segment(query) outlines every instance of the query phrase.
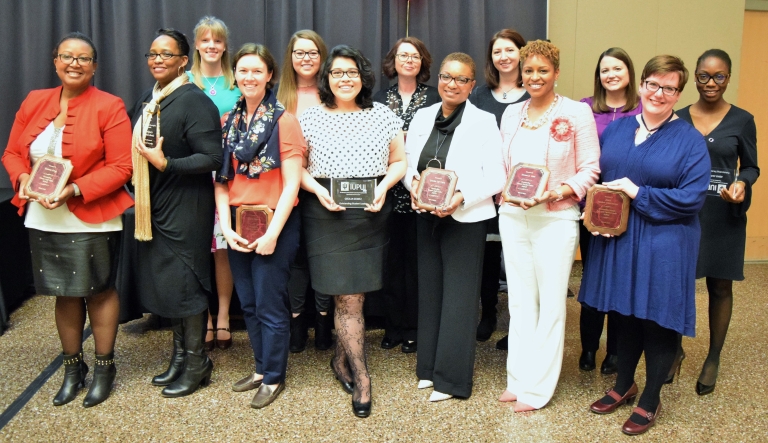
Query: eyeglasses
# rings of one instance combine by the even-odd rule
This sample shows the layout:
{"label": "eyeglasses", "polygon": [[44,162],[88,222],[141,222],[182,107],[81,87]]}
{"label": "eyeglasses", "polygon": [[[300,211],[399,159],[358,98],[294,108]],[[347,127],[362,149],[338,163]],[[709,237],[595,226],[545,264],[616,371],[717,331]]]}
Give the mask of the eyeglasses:
{"label": "eyeglasses", "polygon": [[300,50],[296,50],[292,51],[294,57],[298,60],[305,58],[305,56],[307,56],[311,59],[316,59],[320,56],[319,51],[315,50],[308,51]]}
{"label": "eyeglasses", "polygon": [[147,58],[147,59],[151,61],[155,60],[158,56],[163,60],[168,60],[172,58],[173,57],[181,57],[185,55],[183,54],[175,54],[168,52],[156,53],[150,52],[143,55]]}
{"label": "eyeglasses", "polygon": [[440,81],[445,84],[450,84],[453,80],[457,85],[464,86],[474,79],[462,76],[454,77],[444,73],[440,73],[438,76]]}
{"label": "eyeglasses", "polygon": [[419,62],[423,59],[422,58],[419,54],[411,54],[399,53],[395,55],[398,59],[398,60],[404,63],[408,61],[409,59],[413,61],[414,62]]}
{"label": "eyeglasses", "polygon": [[58,54],[57,57],[62,62],[66,64],[72,64],[76,59],[81,66],[89,65],[95,60],[91,57],[87,57],[83,56],[77,57],[67,54]]}
{"label": "eyeglasses", "polygon": [[727,80],[729,76],[728,74],[718,73],[714,75],[711,75],[707,73],[701,72],[696,74],[696,81],[703,85],[708,83],[711,78],[718,85],[722,85]]}
{"label": "eyeglasses", "polygon": [[668,86],[662,86],[654,82],[645,80],[644,83],[645,87],[649,92],[656,93],[660,88],[663,94],[669,96],[674,96],[679,90],[679,88]]}
{"label": "eyeglasses", "polygon": [[353,78],[357,78],[361,75],[360,74],[359,70],[355,69],[351,69],[346,71],[340,70],[334,70],[330,71],[330,75],[334,78],[340,79],[341,78],[346,74],[348,78],[353,79]]}

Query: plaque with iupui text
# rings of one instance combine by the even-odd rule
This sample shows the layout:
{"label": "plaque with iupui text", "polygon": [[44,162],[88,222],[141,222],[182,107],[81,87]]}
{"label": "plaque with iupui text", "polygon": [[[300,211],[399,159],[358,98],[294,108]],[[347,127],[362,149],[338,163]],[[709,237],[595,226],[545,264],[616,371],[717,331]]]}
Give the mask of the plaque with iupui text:
{"label": "plaque with iupui text", "polygon": [[236,211],[236,233],[240,236],[247,240],[248,244],[252,244],[256,240],[265,234],[273,216],[273,210],[265,205],[240,205]]}
{"label": "plaque with iupui text", "polygon": [[608,234],[616,236],[620,235],[626,231],[631,200],[627,194],[622,191],[612,190],[605,186],[596,184],[587,192],[585,209],[584,210],[584,225],[587,230],[591,232],[597,232],[601,234]]}
{"label": "plaque with iupui text", "polygon": [[532,200],[536,197],[540,197],[546,189],[550,174],[550,172],[546,166],[523,163],[519,163],[513,167],[506,183],[502,195],[504,201],[519,204]]}
{"label": "plaque with iupui text", "polygon": [[417,191],[417,196],[416,207],[429,211],[434,211],[437,207],[448,206],[454,194],[458,178],[455,171],[428,167],[422,171]]}
{"label": "plaque with iupui text", "polygon": [[375,189],[377,185],[377,179],[373,178],[331,178],[331,196],[335,203],[345,208],[366,208],[367,205],[372,205],[375,198]]}
{"label": "plaque with iupui text", "polygon": [[51,201],[58,196],[66,185],[73,167],[70,160],[61,158],[47,153],[36,161],[25,187],[25,194],[32,198],[40,200],[48,198]]}

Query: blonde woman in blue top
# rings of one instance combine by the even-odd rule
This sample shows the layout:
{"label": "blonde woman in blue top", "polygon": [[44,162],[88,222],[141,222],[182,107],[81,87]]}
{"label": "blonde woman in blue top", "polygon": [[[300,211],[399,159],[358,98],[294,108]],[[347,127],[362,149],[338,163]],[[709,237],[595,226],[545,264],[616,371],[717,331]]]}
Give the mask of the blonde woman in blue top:
{"label": "blonde woman in blue top", "polygon": [[[229,31],[225,23],[220,19],[210,16],[205,16],[196,25],[193,32],[195,36],[195,50],[193,54],[193,67],[187,72],[190,81],[200,87],[214,103],[222,116],[230,111],[241,95],[239,88],[235,87],[233,71],[231,65],[231,56],[228,46]],[[211,251],[214,255],[216,288],[218,296],[218,312],[215,331],[212,317],[209,310],[207,331],[205,339],[206,350],[210,351],[217,347],[223,350],[231,347],[232,341],[229,325],[229,310],[233,289],[233,280],[227,254],[227,244],[220,227],[218,212],[216,212],[214,230]]]}

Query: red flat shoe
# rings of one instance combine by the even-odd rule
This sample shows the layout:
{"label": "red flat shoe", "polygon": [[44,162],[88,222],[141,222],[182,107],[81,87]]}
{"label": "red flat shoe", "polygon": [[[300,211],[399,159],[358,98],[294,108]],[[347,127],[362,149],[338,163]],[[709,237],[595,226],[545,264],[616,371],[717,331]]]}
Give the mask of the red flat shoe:
{"label": "red flat shoe", "polygon": [[635,407],[632,414],[637,414],[645,417],[648,421],[648,423],[643,425],[635,423],[631,419],[632,415],[627,419],[622,428],[622,432],[628,435],[638,435],[646,432],[649,428],[653,426],[661,410],[661,404],[660,402],[655,412],[648,412],[640,407]]}
{"label": "red flat shoe", "polygon": [[602,398],[595,402],[590,407],[591,411],[598,414],[609,414],[615,411],[620,406],[627,403],[631,405],[634,401],[638,392],[638,386],[634,383],[629,390],[622,396],[612,389],[606,391],[606,395],[614,399],[615,403],[607,404],[602,402]]}

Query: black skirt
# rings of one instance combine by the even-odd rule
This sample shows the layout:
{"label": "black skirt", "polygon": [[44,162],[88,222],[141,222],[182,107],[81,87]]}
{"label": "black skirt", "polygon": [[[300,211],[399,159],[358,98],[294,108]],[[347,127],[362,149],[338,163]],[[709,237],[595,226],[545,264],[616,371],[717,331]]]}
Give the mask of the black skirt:
{"label": "black skirt", "polygon": [[56,233],[29,229],[30,244],[36,293],[40,295],[86,297],[98,294],[115,287],[115,279],[117,271],[118,253],[121,231],[88,233]]}
{"label": "black skirt", "polygon": [[314,194],[309,194],[301,201],[302,211],[302,224],[305,236],[312,288],[324,294],[335,295],[355,294],[376,291],[383,287],[383,265],[389,239],[387,227],[387,221],[392,208],[392,200],[387,198],[380,212],[372,212],[350,208],[343,211],[334,212],[325,209]]}

